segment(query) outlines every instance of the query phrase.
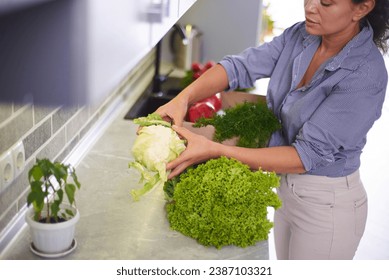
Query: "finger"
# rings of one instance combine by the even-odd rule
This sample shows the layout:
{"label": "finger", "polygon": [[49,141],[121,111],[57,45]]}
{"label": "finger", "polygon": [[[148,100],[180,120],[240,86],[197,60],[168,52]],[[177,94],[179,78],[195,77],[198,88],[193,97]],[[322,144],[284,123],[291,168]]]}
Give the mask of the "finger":
{"label": "finger", "polygon": [[172,129],[175,131],[180,135],[186,139],[189,135],[190,131],[184,127],[176,125],[174,125],[173,124]]}
{"label": "finger", "polygon": [[176,118],[172,115],[168,113],[163,110],[157,109],[156,113],[160,115],[162,118],[164,120],[172,124],[172,125],[175,124],[181,126],[183,122],[183,120],[180,120]]}
{"label": "finger", "polygon": [[163,120],[164,119],[169,118],[168,114],[164,111],[162,107],[164,106],[161,106],[156,110],[153,112],[161,116]]}
{"label": "finger", "polygon": [[178,166],[184,162],[188,160],[185,155],[186,155],[185,150],[179,157],[173,160],[168,163],[167,162],[166,169],[168,170],[172,170],[176,168]]}
{"label": "finger", "polygon": [[175,125],[181,127],[182,127],[183,123],[183,119],[174,119],[173,117],[173,125]]}
{"label": "finger", "polygon": [[144,126],[138,126],[136,133],[138,136],[140,133],[140,132],[143,127]]}
{"label": "finger", "polygon": [[172,170],[168,176],[168,179],[170,179],[176,176],[177,176],[183,172],[189,165],[183,164],[182,164],[178,166]]}
{"label": "finger", "polygon": [[174,119],[169,115],[167,114],[163,117],[163,121],[164,120],[170,123],[174,123]]}

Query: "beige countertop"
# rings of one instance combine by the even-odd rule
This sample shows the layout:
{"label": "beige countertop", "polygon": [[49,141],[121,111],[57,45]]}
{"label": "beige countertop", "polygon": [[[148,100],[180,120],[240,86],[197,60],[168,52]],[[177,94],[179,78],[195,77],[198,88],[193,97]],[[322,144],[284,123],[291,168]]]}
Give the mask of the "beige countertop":
{"label": "beige countertop", "polygon": [[[181,259],[187,260],[194,259],[268,259],[268,242],[264,241],[247,248],[241,248],[233,246],[225,247],[219,250],[212,247],[205,247],[194,240],[170,229],[164,208],[165,202],[162,188],[153,190],[139,201],[134,203],[130,195],[130,190],[134,188],[140,188],[138,172],[128,169],[128,164],[132,159],[130,151],[136,135],[137,127],[131,121],[123,119],[124,113],[112,121],[112,122],[104,133],[88,152],[76,168],[82,187],[77,196],[77,205],[80,211],[81,217],[76,229],[77,248],[63,259],[99,260],[110,259],[122,260]],[[30,251],[30,240],[28,228],[24,226],[20,232],[2,255],[2,259],[41,259]]]}

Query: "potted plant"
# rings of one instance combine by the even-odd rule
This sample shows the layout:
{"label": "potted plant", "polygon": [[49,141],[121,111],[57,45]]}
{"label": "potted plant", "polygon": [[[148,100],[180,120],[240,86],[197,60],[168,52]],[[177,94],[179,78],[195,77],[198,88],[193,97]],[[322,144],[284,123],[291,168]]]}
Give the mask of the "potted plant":
{"label": "potted plant", "polygon": [[28,171],[28,178],[30,185],[30,191],[27,197],[27,206],[33,205],[28,210],[26,214],[26,221],[29,226],[32,240],[31,249],[35,254],[46,256],[59,256],[68,253],[74,249],[76,245],[74,238],[75,226],[78,221],[80,216],[75,204],[75,191],[81,187],[74,169],[71,165],[63,164],[59,162],[52,162],[47,159],[37,159],[35,165]]}

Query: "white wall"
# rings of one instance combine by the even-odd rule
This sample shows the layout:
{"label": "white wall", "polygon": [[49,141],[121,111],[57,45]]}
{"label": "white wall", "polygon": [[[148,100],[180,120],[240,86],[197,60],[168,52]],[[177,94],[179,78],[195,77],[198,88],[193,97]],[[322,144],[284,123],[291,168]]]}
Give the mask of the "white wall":
{"label": "white wall", "polygon": [[[389,175],[388,171],[389,161],[389,148],[388,143],[389,135],[388,131],[389,123],[389,99],[388,95],[389,89],[388,85],[386,97],[383,108],[381,118],[374,124],[367,137],[367,142],[361,157],[361,176],[368,195],[369,206],[367,223],[365,232],[355,257],[355,259],[376,259],[389,260],[389,237],[388,233],[389,229]],[[389,69],[389,56],[385,55],[386,68]]]}
{"label": "white wall", "polygon": [[263,4],[268,7],[268,11],[272,18],[275,22],[275,28],[274,32],[276,36],[283,30],[288,27],[297,22],[305,20],[304,9],[304,0],[295,0],[291,1],[279,0],[263,0]]}
{"label": "white wall", "polygon": [[[388,236],[389,226],[389,189],[388,185],[389,179],[389,174],[387,171],[389,164],[389,148],[388,144],[389,134],[387,129],[389,122],[389,99],[387,96],[384,106],[381,117],[374,125],[368,134],[367,143],[363,151],[361,158],[361,166],[360,171],[369,199],[369,210],[367,223],[365,233],[361,241],[360,246],[356,254],[355,258],[360,260],[389,259],[389,240]],[[270,4],[268,10],[275,22],[275,35],[295,22],[304,20],[304,0],[295,0],[291,1],[279,0],[264,0],[264,4]],[[271,259],[275,259],[274,243],[272,233],[269,237],[269,254]],[[388,69],[389,69],[389,57],[387,54],[384,58]]]}

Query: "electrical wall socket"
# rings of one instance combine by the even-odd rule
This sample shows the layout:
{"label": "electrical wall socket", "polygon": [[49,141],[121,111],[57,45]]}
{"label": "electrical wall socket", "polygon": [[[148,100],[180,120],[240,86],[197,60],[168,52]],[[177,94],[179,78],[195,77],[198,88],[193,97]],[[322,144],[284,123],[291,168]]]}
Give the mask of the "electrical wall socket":
{"label": "electrical wall socket", "polygon": [[6,152],[0,156],[0,192],[4,190],[19,174],[21,174],[25,166],[25,153],[24,146],[22,140],[16,144],[10,149]]}
{"label": "electrical wall socket", "polygon": [[14,169],[14,178],[16,178],[23,170],[25,166],[25,153],[24,146],[22,140],[12,147],[12,153]]}
{"label": "electrical wall socket", "polygon": [[7,151],[9,152],[6,152],[0,156],[0,192],[3,190],[13,181],[14,177],[14,168],[13,157],[11,151]]}

